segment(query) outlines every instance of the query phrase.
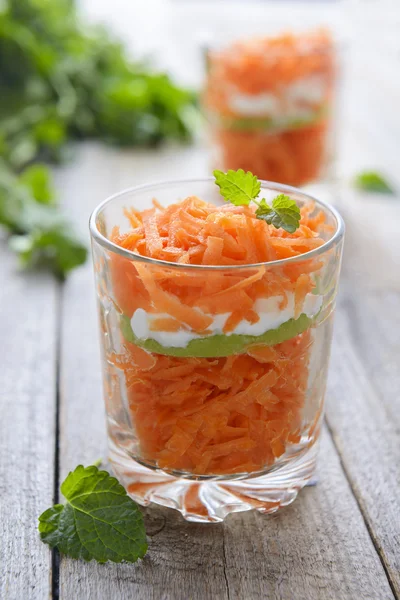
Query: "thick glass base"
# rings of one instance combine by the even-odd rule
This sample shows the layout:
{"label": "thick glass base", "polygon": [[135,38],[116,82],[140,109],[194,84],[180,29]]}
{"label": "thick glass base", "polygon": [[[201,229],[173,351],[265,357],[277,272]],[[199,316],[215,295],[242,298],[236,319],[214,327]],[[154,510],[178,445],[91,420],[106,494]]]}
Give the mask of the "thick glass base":
{"label": "thick glass base", "polygon": [[147,505],[153,502],[157,504],[179,510],[186,520],[197,522],[221,522],[231,513],[255,509],[262,513],[272,513],[294,501],[300,489],[309,483],[315,470],[317,447],[315,443],[289,462],[262,475],[239,480],[219,478],[215,480],[196,481],[173,476],[158,470],[149,469],[135,461],[110,439],[110,460],[117,476],[131,497],[140,504]]}

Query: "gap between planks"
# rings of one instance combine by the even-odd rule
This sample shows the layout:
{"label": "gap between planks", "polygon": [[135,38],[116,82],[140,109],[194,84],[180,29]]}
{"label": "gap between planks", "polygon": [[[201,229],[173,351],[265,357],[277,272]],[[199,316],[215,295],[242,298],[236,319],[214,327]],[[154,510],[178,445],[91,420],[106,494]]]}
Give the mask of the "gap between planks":
{"label": "gap between planks", "polygon": [[[60,399],[60,378],[61,356],[61,346],[63,303],[63,298],[64,282],[61,282],[58,287],[57,304],[57,324],[56,333],[55,388],[55,418],[54,429],[55,433],[54,438],[54,478],[53,501],[55,505],[63,501],[60,496]],[[53,548],[51,552],[51,563],[52,567],[51,574],[51,591],[53,600],[59,600],[60,553],[57,548]]]}

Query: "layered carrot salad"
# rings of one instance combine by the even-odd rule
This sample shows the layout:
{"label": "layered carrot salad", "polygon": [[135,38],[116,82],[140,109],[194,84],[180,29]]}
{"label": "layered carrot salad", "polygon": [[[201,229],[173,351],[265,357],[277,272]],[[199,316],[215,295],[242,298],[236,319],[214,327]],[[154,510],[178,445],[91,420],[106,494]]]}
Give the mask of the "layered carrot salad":
{"label": "layered carrot salad", "polygon": [[[315,285],[323,262],[314,254],[308,259],[306,254],[322,245],[327,228],[323,215],[312,202],[299,206],[290,198],[280,193],[270,204],[260,197],[260,182],[250,173],[231,171],[227,173],[216,172],[216,182],[227,204],[215,205],[193,195],[163,208],[155,199],[151,209],[139,211],[130,206],[125,212],[130,228],[123,233],[115,227],[110,238],[115,244],[137,255],[136,261],[114,253],[110,258],[114,302],[118,309],[121,339],[120,350],[107,358],[123,374],[130,417],[138,442],[141,462],[169,471],[201,475],[237,474],[260,472],[271,466],[302,439],[311,439],[316,422],[314,416],[304,425],[303,410],[307,396],[310,356],[313,345],[313,328],[323,303]],[[304,253],[304,260],[276,261],[301,257]]]}
{"label": "layered carrot salad", "polygon": [[203,99],[204,108],[211,125],[212,133],[218,152],[217,164],[221,169],[249,169],[260,178],[298,186],[317,179],[322,173],[330,151],[330,126],[335,75],[335,53],[332,38],[326,30],[319,30],[295,35],[290,33],[274,37],[259,38],[238,42],[222,50],[209,52],[207,60],[208,72]]}

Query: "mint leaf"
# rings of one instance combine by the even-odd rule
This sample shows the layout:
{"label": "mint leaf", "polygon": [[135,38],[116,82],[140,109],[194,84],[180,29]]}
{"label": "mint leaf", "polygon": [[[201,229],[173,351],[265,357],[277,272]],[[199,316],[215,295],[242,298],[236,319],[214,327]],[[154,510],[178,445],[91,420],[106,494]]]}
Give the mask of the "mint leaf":
{"label": "mint leaf", "polygon": [[354,180],[354,185],[358,188],[365,191],[371,191],[381,193],[394,194],[394,191],[384,178],[383,176],[376,172],[372,171],[367,171],[359,173]]}
{"label": "mint leaf", "polygon": [[282,228],[289,233],[294,233],[299,226],[301,216],[299,208],[294,200],[284,194],[280,194],[272,200],[272,208],[268,206],[265,200],[261,201],[255,215],[261,219],[265,220],[268,224],[272,224],[276,228]]}
{"label": "mint leaf", "polygon": [[250,172],[245,173],[242,169],[235,171],[230,169],[227,173],[217,170],[213,172],[216,182],[220,189],[221,194],[227,202],[228,201],[237,206],[243,205],[247,205],[259,195],[261,187],[261,182]]}
{"label": "mint leaf", "polygon": [[68,504],[64,505],[58,504],[53,507],[45,511],[39,518],[40,523],[39,526],[40,536],[43,541],[53,548],[57,547],[59,551],[66,555],[76,559],[83,559],[87,561],[91,560],[92,556],[81,542],[77,531],[74,516],[74,509]]}
{"label": "mint leaf", "polygon": [[256,212],[256,216],[261,219],[265,219],[264,217],[272,212],[273,212],[273,210],[270,205],[269,206],[265,199],[262,199],[259,203]]}
{"label": "mint leaf", "polygon": [[146,535],[142,516],[137,505],[127,494],[125,490],[114,477],[94,466],[84,467],[80,465],[69,474],[61,486],[61,490],[67,501],[65,505],[58,504],[44,512],[39,518],[39,530],[42,541],[73,558],[81,558],[87,561],[94,559],[98,562],[103,563],[109,560],[115,562],[135,562],[146,554],[147,548]]}

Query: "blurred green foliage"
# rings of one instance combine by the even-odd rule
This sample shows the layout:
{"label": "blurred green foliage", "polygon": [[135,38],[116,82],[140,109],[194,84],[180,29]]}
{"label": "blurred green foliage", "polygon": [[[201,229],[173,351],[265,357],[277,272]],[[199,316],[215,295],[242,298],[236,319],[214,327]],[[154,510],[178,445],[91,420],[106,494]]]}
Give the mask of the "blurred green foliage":
{"label": "blurred green foliage", "polygon": [[[44,165],[13,179],[13,174],[20,173],[34,161],[58,162],[63,159],[68,141],[74,139],[95,138],[121,146],[145,145],[152,146],[166,140],[189,140],[196,113],[194,94],[176,86],[167,75],[153,72],[147,64],[133,62],[128,59],[122,46],[101,27],[81,26],[72,0],[0,0],[0,158],[0,178],[9,182],[6,200],[0,184],[0,222],[13,232],[17,232],[3,214],[16,211],[15,207],[4,211],[4,202],[19,204],[21,183],[28,183],[32,202],[42,204],[41,210],[55,212],[54,206],[50,207],[53,196]],[[50,236],[39,235],[35,224],[35,234],[31,239],[31,246],[36,245],[36,252],[24,250],[21,255],[25,263],[38,262],[43,254],[45,264],[49,262],[49,256],[65,251],[68,241],[64,240],[58,249],[46,247],[54,243],[54,228]],[[67,269],[59,256],[55,263],[55,270],[62,273],[73,265],[73,260],[67,261]],[[34,230],[29,223],[25,223],[23,234],[31,234]],[[80,246],[75,256],[85,260]],[[16,186],[14,198],[12,180]]]}
{"label": "blurred green foliage", "polygon": [[354,180],[354,184],[358,189],[369,192],[374,192],[384,194],[395,194],[394,190],[391,186],[387,181],[383,175],[376,171],[363,171],[355,176]]}
{"label": "blurred green foliage", "polygon": [[19,255],[21,263],[24,267],[44,267],[49,269],[62,279],[74,268],[85,262],[87,254],[86,248],[76,236],[70,224],[60,212],[55,202],[48,169],[42,165],[33,165],[28,167],[17,177],[0,159],[0,223],[11,233],[10,246]]}

